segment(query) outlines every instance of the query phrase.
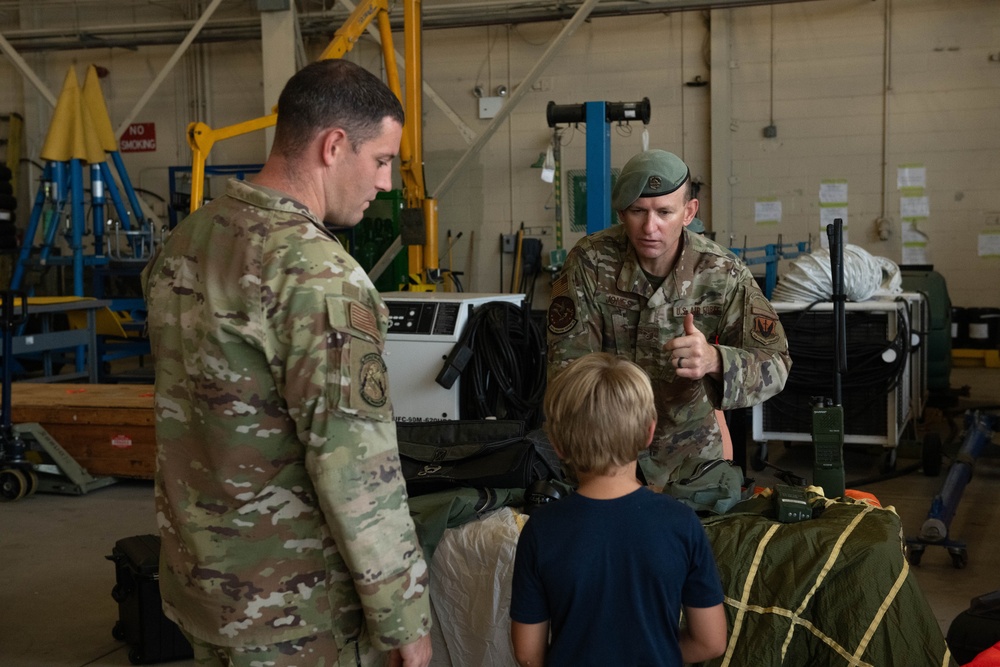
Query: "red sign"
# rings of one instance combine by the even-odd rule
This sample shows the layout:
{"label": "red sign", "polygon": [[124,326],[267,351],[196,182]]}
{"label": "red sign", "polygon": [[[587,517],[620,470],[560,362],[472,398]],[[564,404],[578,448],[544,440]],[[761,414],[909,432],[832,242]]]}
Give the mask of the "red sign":
{"label": "red sign", "polygon": [[133,123],[127,128],[120,139],[119,146],[120,152],[150,152],[156,150],[156,140],[155,123]]}

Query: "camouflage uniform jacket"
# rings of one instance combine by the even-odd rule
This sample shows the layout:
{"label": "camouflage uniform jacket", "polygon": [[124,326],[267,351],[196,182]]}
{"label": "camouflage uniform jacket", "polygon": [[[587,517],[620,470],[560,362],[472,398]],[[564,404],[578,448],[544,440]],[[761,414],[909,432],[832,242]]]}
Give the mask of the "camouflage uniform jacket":
{"label": "camouflage uniform jacket", "polygon": [[372,645],[384,651],[429,633],[428,571],[409,515],[382,352],[389,313],[365,272],[303,205],[272,190],[232,180],[226,194],[195,212],[173,230],[143,273],[155,373],[156,460],[155,502],[162,543],[160,587],[166,614],[198,639],[225,646],[272,644],[330,631],[341,646],[367,629]]}
{"label": "camouflage uniform jacket", "polygon": [[[562,271],[553,286],[551,303],[548,312],[548,365],[550,379],[575,358],[600,349],[633,360],[651,376],[659,416],[656,433],[648,458],[640,461],[648,482],[661,485],[686,456],[721,457],[721,436],[713,409],[726,410],[751,406],[769,398],[782,390],[791,364],[785,336],[777,316],[745,265],[728,250],[704,237],[684,229],[682,251],[672,272],[655,291],[643,272],[621,224],[581,239],[568,255]],[[677,377],[663,346],[683,333],[683,319],[687,312],[693,313],[696,327],[720,349],[723,372],[722,382],[705,376],[700,382]]]}

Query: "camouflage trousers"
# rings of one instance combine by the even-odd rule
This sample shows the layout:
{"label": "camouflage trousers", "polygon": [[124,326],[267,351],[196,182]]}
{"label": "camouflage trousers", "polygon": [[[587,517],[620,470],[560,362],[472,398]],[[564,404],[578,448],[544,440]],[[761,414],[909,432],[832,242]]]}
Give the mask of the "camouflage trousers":
{"label": "camouflage trousers", "polygon": [[385,667],[388,663],[388,654],[375,650],[365,636],[359,641],[354,639],[341,649],[330,633],[308,636],[271,645],[231,647],[213,645],[184,633],[193,648],[195,665],[209,667]]}

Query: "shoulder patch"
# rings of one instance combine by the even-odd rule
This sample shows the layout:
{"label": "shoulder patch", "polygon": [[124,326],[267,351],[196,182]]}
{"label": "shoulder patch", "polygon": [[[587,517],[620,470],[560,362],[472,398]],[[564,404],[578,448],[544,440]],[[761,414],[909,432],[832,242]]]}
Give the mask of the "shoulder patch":
{"label": "shoulder patch", "polygon": [[761,345],[769,346],[778,343],[780,339],[777,315],[766,298],[761,294],[752,294],[749,299],[746,310],[747,328],[751,337]]}
{"label": "shoulder patch", "polygon": [[350,323],[352,327],[377,339],[381,338],[376,318],[373,313],[359,302],[352,301],[349,306]]}
{"label": "shoulder patch", "polygon": [[553,283],[551,289],[551,298],[554,299],[554,298],[568,294],[568,279],[566,275],[560,275]]}
{"label": "shoulder patch", "polygon": [[365,402],[374,407],[383,407],[387,401],[387,390],[386,365],[381,355],[374,353],[368,353],[362,359],[359,368],[358,386],[360,395]]}
{"label": "shoulder patch", "polygon": [[547,326],[549,331],[554,334],[564,334],[577,324],[575,302],[569,297],[564,295],[552,298],[547,314]]}

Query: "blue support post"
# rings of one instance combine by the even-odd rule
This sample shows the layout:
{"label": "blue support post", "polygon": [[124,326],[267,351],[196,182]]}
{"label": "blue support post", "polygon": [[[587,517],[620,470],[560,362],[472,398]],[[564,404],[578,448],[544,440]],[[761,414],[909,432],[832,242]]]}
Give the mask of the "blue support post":
{"label": "blue support post", "polygon": [[70,179],[72,188],[71,219],[71,243],[73,274],[73,296],[84,296],[84,284],[83,229],[85,222],[85,211],[83,189],[83,177],[82,164],[79,159],[73,158],[70,162],[71,175]]}
{"label": "blue support post", "polygon": [[765,246],[765,255],[767,259],[765,266],[765,294],[769,299],[776,286],[777,280],[777,263],[779,259],[779,251],[775,244],[769,244]]}
{"label": "blue support post", "polygon": [[[69,182],[70,178],[70,166],[68,162],[53,162],[51,171],[52,179],[49,185],[51,189],[49,197],[52,204],[48,213],[47,221],[43,221],[43,244],[39,253],[39,262],[42,266],[48,263],[56,236],[58,234],[60,221],[70,190]],[[29,242],[26,236],[25,243]]]}
{"label": "blue support post", "polygon": [[608,227],[611,206],[610,161],[610,126],[606,120],[606,103],[602,101],[585,102],[585,117],[587,128],[586,155],[587,175],[587,219],[586,228],[588,235]]}
{"label": "blue support post", "polygon": [[24,237],[25,241],[22,245],[19,253],[18,260],[14,268],[11,280],[11,289],[16,290],[20,289],[29,260],[32,246],[32,241],[37,233],[38,227],[42,219],[46,199],[53,180],[53,164],[49,162],[43,167],[42,181],[38,188]]}
{"label": "blue support post", "polygon": [[[111,157],[117,171],[127,198],[131,206],[134,215],[135,229],[139,229],[142,227],[143,217],[141,208],[133,186],[132,185],[119,151],[112,151],[108,153]],[[123,208],[119,213],[123,228],[130,231],[132,227]]]}
{"label": "blue support post", "polygon": [[95,255],[102,255],[106,200],[105,195],[105,180],[101,164],[90,164],[92,220],[94,237],[94,249]]}

